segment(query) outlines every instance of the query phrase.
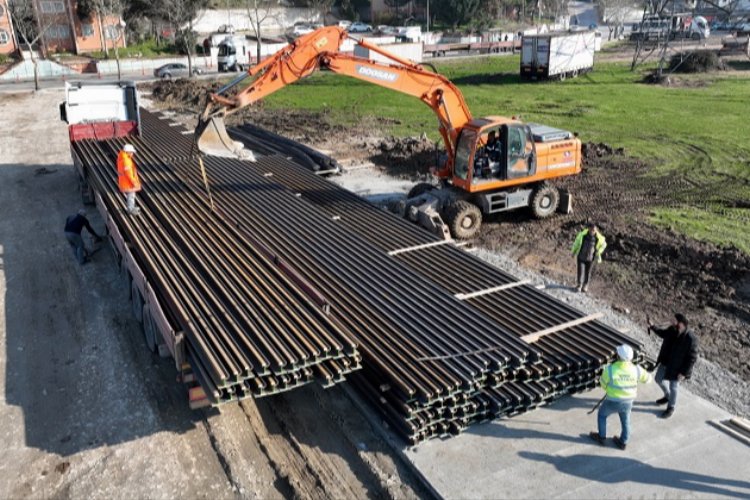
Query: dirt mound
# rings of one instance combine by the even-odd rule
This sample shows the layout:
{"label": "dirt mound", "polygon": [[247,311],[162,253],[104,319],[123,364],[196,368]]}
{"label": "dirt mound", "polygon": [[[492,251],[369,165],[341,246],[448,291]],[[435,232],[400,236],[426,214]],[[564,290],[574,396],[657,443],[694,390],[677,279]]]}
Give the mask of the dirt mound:
{"label": "dirt mound", "polygon": [[430,167],[437,165],[437,153],[436,144],[425,136],[420,137],[409,137],[403,138],[389,137],[376,144],[373,148],[371,159],[373,163],[384,166],[390,175],[415,179],[428,173]]}
{"label": "dirt mound", "polygon": [[595,161],[595,159],[601,158],[606,156],[619,155],[624,155],[624,148],[616,148],[604,143],[595,143],[590,142],[582,144],[582,155],[584,163]]}
{"label": "dirt mound", "polygon": [[145,87],[147,89],[150,87],[153,99],[166,105],[182,108],[187,107],[198,110],[205,104],[205,100],[208,94],[216,91],[220,88],[221,84],[198,80],[178,79],[176,80],[162,80]]}
{"label": "dirt mound", "polygon": [[707,50],[701,50],[688,53],[680,53],[676,54],[671,57],[669,67],[671,72],[686,73],[702,73],[722,70],[726,70],[726,66],[715,51]]}

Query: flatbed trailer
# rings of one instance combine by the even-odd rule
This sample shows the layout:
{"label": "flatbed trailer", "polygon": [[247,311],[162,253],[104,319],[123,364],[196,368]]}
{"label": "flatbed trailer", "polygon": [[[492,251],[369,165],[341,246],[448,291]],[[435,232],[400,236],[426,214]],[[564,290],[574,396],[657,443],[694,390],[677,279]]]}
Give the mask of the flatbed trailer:
{"label": "flatbed trailer", "polygon": [[502,41],[463,43],[449,43],[425,44],[423,48],[423,54],[433,57],[443,57],[450,54],[457,55],[461,53],[471,54],[469,53],[487,54],[509,52],[520,50],[521,44],[520,40]]}
{"label": "flatbed trailer", "polygon": [[[155,128],[149,138],[141,137],[141,120],[137,92],[133,81],[95,84],[66,84],[66,100],[61,107],[61,118],[68,123],[72,157],[84,204],[95,204],[105,224],[108,240],[124,283],[128,287],[133,313],[142,326],[146,344],[151,351],[174,360],[179,380],[187,384],[190,407],[194,408],[280,393],[315,381],[326,387],[342,382],[347,374],[360,368],[358,350],[345,331],[329,317],[330,305],[325,297],[287,263],[258,245],[253,236],[233,227],[206,205],[205,196],[183,184],[172,171],[171,162],[192,164],[195,159],[190,153],[191,137],[178,141],[172,134],[166,143]],[[118,191],[114,158],[125,143],[136,144],[138,165],[148,165],[144,191],[138,194],[143,211],[136,218],[124,212],[123,197]],[[172,182],[169,193],[154,187]],[[153,150],[157,143],[161,148],[158,154]]]}
{"label": "flatbed trailer", "polygon": [[[123,281],[129,290],[133,315],[141,324],[146,344],[152,352],[158,353],[160,357],[173,359],[179,380],[187,385],[190,408],[195,409],[211,405],[207,395],[198,381],[188,357],[184,334],[176,329],[170,321],[160,300],[133,252],[131,242],[124,236],[102,197],[94,188],[91,175],[74,146],[76,142],[88,139],[102,139],[118,137],[134,137],[140,135],[140,121],[137,90],[134,82],[117,82],[119,83],[87,84],[85,96],[77,97],[82,88],[66,82],[66,101],[60,104],[61,119],[69,123],[69,136],[73,166],[77,173],[82,203],[89,205],[94,205],[104,222],[108,242]],[[107,107],[104,113],[116,112],[118,119],[107,122],[97,121],[84,121],[84,113],[92,119],[91,108]],[[109,105],[120,100],[124,106]]]}

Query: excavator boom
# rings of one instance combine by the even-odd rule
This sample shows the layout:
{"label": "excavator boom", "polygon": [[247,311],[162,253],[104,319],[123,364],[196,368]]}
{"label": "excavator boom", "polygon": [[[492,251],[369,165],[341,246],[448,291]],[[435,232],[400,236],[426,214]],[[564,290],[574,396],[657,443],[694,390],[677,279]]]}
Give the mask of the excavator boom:
{"label": "excavator boom", "polygon": [[[311,74],[319,68],[324,67],[336,73],[345,75],[416,97],[429,106],[437,116],[441,135],[444,141],[450,163],[454,157],[458,134],[463,126],[473,119],[460,91],[446,78],[413,62],[390,53],[376,45],[358,39],[357,43],[386,58],[390,62],[382,63],[340,52],[341,46],[349,36],[344,29],[337,27],[324,27],[299,38],[237,79],[210,96],[207,106],[200,118],[196,133],[198,147],[203,153],[224,156],[238,156],[241,152],[237,144],[229,138],[223,120],[225,116],[241,109]],[[249,76],[255,78],[249,85],[230,98],[223,94]]]}

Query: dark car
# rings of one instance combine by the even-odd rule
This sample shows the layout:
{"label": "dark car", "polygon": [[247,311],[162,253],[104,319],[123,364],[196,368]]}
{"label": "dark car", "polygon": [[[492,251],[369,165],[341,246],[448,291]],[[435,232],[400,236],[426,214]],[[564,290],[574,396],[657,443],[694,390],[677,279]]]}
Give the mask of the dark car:
{"label": "dark car", "polygon": [[[154,76],[157,78],[167,79],[181,77],[185,77],[189,76],[187,65],[180,63],[169,63],[171,64],[166,64],[154,70]],[[201,69],[197,68],[193,68],[193,75],[198,75],[202,73]]]}

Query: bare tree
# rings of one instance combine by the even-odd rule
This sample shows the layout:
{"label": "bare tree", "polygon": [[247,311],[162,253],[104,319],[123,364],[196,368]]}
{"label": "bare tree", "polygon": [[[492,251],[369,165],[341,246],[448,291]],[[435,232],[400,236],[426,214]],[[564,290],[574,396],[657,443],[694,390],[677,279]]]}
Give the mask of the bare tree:
{"label": "bare tree", "polygon": [[246,0],[246,8],[256,40],[256,61],[260,63],[262,47],[262,24],[272,16],[272,10],[279,2],[272,0]]}
{"label": "bare tree", "polygon": [[[326,25],[326,18],[334,4],[335,0],[308,0],[307,5],[313,9],[320,13],[321,19],[322,24]],[[397,2],[402,5],[406,4],[410,0],[385,0],[386,5],[391,6],[388,2]]]}
{"label": "bare tree", "polygon": [[[123,0],[94,0],[94,5],[96,10],[95,14],[98,18],[100,30],[100,37],[103,49],[105,53],[105,57],[109,57],[108,41],[111,40],[115,54],[117,68],[118,80],[121,80],[121,65],[119,55],[119,49],[120,39],[124,39],[125,35],[124,30],[123,13],[125,8],[125,4]],[[105,21],[117,17],[117,25],[105,25]]]}
{"label": "bare tree", "polygon": [[13,0],[8,3],[8,9],[12,19],[17,37],[19,46],[24,45],[30,55],[34,71],[34,80],[35,90],[39,90],[39,80],[38,61],[33,48],[55,21],[55,19],[50,17],[44,21],[38,16],[32,0]]}
{"label": "bare tree", "polygon": [[193,64],[192,57],[196,42],[196,34],[193,29],[199,10],[208,5],[208,0],[162,0],[159,4],[158,15],[174,26],[176,30],[175,43],[184,50],[188,59],[188,71],[189,77],[193,77]]}

